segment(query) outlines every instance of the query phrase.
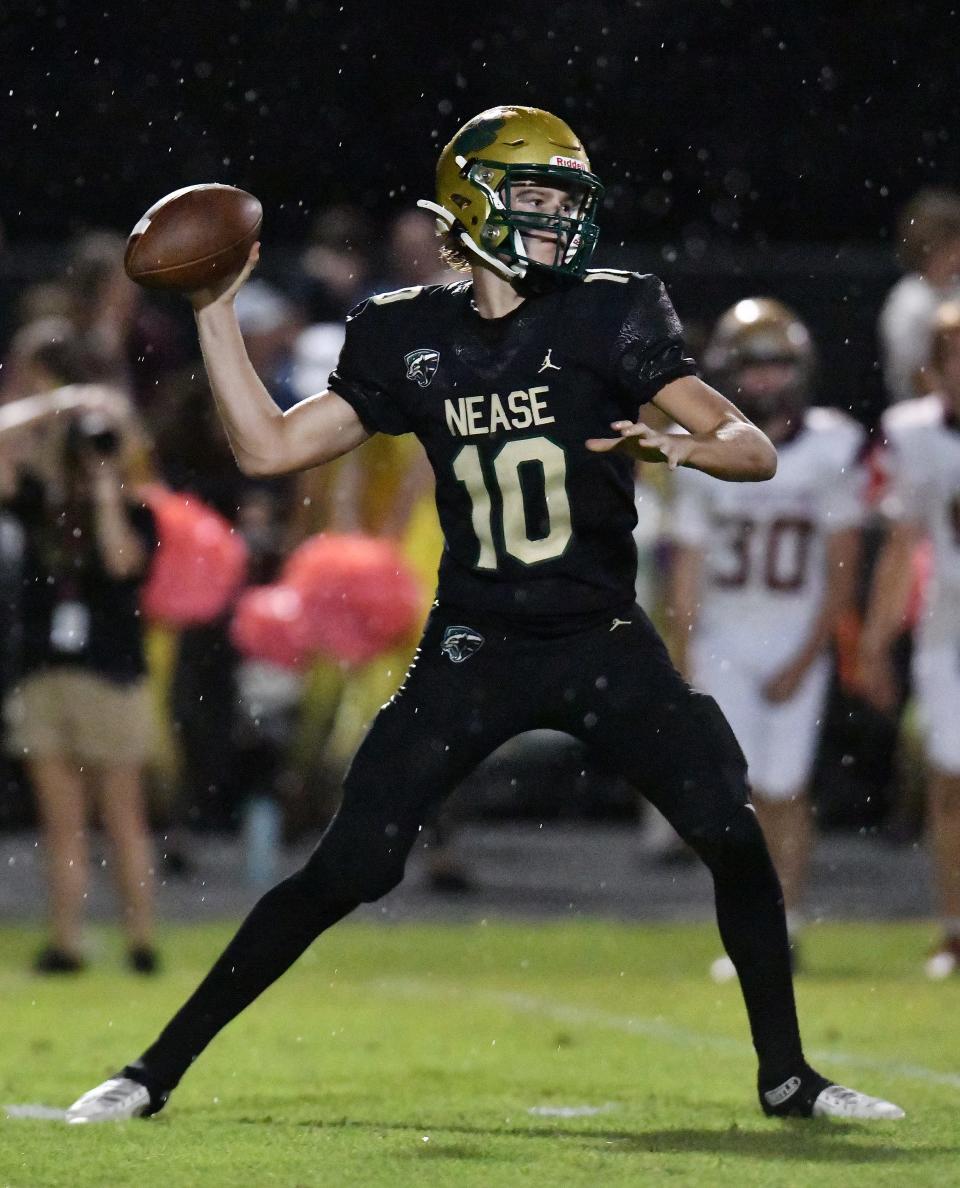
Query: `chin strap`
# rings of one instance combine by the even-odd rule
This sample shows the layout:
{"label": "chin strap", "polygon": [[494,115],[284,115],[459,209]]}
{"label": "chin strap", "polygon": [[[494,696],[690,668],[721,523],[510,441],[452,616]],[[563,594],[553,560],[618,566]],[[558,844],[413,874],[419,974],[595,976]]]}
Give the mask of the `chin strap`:
{"label": "chin strap", "polygon": [[466,230],[456,231],[457,219],[441,205],[429,200],[417,200],[417,206],[434,214],[445,230],[453,233],[468,252],[480,258],[504,278],[511,281],[523,278],[526,273],[526,266],[519,264],[512,267],[479,247],[471,238]]}

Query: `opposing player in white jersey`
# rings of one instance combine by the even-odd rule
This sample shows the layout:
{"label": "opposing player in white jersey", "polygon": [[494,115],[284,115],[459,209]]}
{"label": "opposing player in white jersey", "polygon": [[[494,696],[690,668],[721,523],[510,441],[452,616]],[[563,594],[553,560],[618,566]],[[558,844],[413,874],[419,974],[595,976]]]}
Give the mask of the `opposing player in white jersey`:
{"label": "opposing player in white jersey", "polygon": [[[677,546],[671,584],[677,663],[695,686],[717,698],[746,755],[755,806],[782,884],[794,955],[812,839],[812,819],[808,788],[830,676],[829,644],[839,617],[852,600],[864,506],[865,473],[861,462],[866,434],[854,420],[833,409],[807,407],[815,355],[808,329],[790,309],[770,298],[741,300],[717,322],[705,359],[713,383],[720,376],[778,447],[778,473],[760,489],[718,484],[690,471],[677,472],[671,531]],[[710,970],[717,981],[734,977],[735,971],[723,957]]]}
{"label": "opposing player in white jersey", "polygon": [[883,506],[892,526],[877,565],[861,646],[861,676],[865,691],[879,709],[889,710],[896,700],[896,687],[890,660],[890,646],[903,629],[911,585],[911,559],[919,541],[926,538],[931,544],[933,567],[915,642],[913,673],[930,772],[928,820],[943,938],[925,966],[929,976],[939,979],[960,971],[960,304],[948,303],[936,312],[932,342],[932,369],[937,389],[933,394],[892,407],[882,419],[888,484]]}

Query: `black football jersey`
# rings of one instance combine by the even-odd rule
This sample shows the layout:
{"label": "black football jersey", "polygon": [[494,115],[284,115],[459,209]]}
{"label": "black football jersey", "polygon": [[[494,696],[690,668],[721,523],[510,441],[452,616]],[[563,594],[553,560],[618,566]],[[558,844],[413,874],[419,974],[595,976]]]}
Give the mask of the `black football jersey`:
{"label": "black football jersey", "polygon": [[472,303],[472,282],[410,288],[369,298],[348,315],[345,344],[328,386],[350,403],[369,432],[415,433],[424,446],[435,473],[437,505],[445,542],[439,573],[438,598],[443,603],[526,619],[589,616],[627,606],[633,602],[636,561],[632,532],[636,522],[632,460],[620,452],[593,454],[585,446],[587,438],[612,436],[611,421],[637,418],[638,410],[665,384],[696,369],[685,353],[680,324],[661,281],[653,275],[591,269],[577,284],[529,299],[505,317],[483,320]]}

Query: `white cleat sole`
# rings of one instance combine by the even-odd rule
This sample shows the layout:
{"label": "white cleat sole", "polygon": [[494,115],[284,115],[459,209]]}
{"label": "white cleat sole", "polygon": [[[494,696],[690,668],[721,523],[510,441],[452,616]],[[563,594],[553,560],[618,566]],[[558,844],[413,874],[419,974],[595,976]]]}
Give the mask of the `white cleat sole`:
{"label": "white cleat sole", "polygon": [[737,971],[732,961],[728,956],[724,955],[713,961],[710,967],[710,977],[717,984],[724,984],[733,981],[737,976]]}
{"label": "white cleat sole", "polygon": [[951,951],[942,951],[934,954],[925,963],[924,970],[927,978],[936,981],[945,980],[953,975],[958,970],[958,961]]}
{"label": "white cleat sole", "polygon": [[891,1102],[871,1096],[834,1084],[823,1089],[815,1101],[812,1113],[813,1117],[836,1117],[866,1120],[897,1120],[906,1117],[903,1109]]}
{"label": "white cleat sole", "polygon": [[148,1090],[137,1082],[125,1077],[116,1077],[108,1080],[83,1095],[66,1112],[65,1121],[71,1125],[107,1122],[120,1122],[141,1116],[149,1110],[151,1102]]}

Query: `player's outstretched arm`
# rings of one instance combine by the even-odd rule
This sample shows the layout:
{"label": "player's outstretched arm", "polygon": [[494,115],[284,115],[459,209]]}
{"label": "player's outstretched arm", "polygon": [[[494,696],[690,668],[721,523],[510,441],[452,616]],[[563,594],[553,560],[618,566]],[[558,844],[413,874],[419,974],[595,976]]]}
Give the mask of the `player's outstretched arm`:
{"label": "player's outstretched arm", "polygon": [[611,425],[618,437],[587,440],[587,447],[597,453],[617,448],[630,450],[640,460],[666,463],[671,470],[684,465],[728,481],[763,481],[773,477],[777,466],[776,450],[767,436],[722,395],[697,377],[685,376],[665,385],[652,400],[654,404],[689,433],[685,435],[659,432],[642,423],[619,421]]}
{"label": "player's outstretched arm", "polygon": [[338,395],[328,391],[303,401],[284,413],[277,408],[248,358],[234,308],[234,297],[259,261],[259,244],[254,245],[244,270],[222,290],[201,290],[191,294],[201,347],[216,405],[237,463],[244,473],[255,476],[277,475],[305,469],[327,462],[359,446],[369,435],[351,406]]}

